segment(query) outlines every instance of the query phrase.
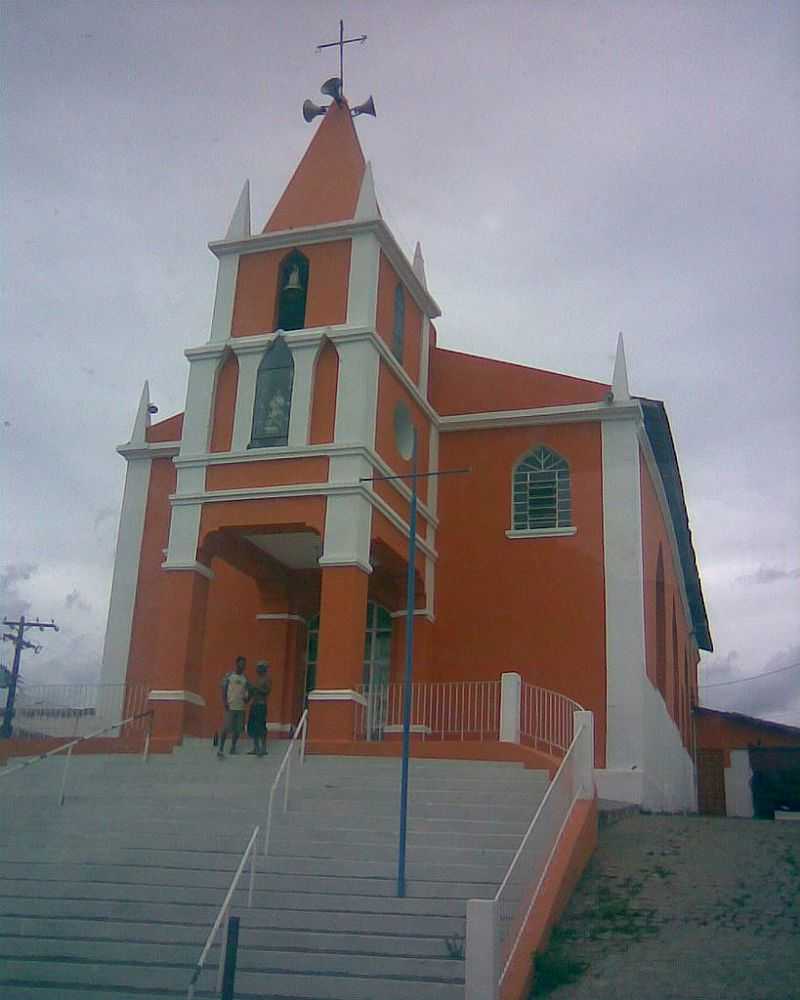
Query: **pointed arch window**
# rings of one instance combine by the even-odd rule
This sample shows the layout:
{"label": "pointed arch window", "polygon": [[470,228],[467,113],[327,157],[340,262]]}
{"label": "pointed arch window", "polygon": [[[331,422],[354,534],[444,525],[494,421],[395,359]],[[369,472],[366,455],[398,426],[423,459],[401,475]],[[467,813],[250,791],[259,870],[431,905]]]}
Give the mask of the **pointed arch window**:
{"label": "pointed arch window", "polygon": [[402,284],[398,283],[395,290],[393,324],[392,351],[397,360],[402,363],[404,347],[405,307],[405,298]]}
{"label": "pointed arch window", "polygon": [[294,250],[281,261],[278,273],[277,304],[275,329],[290,331],[304,328],[309,274],[309,261],[301,252]]}
{"label": "pointed arch window", "polygon": [[258,369],[250,448],[286,446],[288,442],[289,422],[294,370],[294,365],[291,353],[282,337],[278,337],[264,355]]}
{"label": "pointed arch window", "polygon": [[572,534],[575,530],[572,524],[570,477],[569,465],[565,459],[547,447],[540,446],[523,457],[513,471],[512,510],[512,534],[523,533],[546,533],[550,532]]}

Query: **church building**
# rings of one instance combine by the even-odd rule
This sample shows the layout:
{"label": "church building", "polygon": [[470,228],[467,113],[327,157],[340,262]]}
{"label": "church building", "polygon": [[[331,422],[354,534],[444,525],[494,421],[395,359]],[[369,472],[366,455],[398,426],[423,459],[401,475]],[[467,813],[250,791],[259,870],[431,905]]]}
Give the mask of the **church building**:
{"label": "church building", "polygon": [[[127,466],[103,665],[103,684],[145,685],[158,705],[155,740],[164,747],[218,730],[221,722],[220,680],[238,654],[271,664],[270,732],[288,732],[308,705],[311,750],[352,752],[354,743],[390,741],[397,725],[386,698],[403,677],[412,438],[418,472],[413,683],[441,699],[461,685],[492,701],[504,672],[518,674],[524,689],[558,692],[595,714],[595,764],[600,795],[658,806],[689,809],[696,803],[692,706],[696,704],[698,651],[712,647],[673,439],[663,402],[630,395],[621,339],[610,384],[439,348],[435,324],[441,310],[428,287],[419,244],[410,261],[382,217],[348,102],[339,96],[321,116],[309,145],[265,225],[251,228],[249,186],[245,184],[224,239],[209,245],[220,263],[209,340],[185,351],[189,367],[185,412],[154,423],[146,385],[130,441],[118,449]],[[418,700],[412,722],[418,739],[435,729]]]}

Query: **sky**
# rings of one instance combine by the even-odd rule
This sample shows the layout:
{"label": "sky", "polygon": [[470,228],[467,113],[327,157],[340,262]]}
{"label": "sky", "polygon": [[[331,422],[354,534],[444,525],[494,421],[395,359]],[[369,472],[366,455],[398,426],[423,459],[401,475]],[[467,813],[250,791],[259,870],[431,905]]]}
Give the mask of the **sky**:
{"label": "sky", "polygon": [[42,652],[23,661],[27,682],[83,682],[97,679],[125,470],[114,447],[128,439],[144,379],[162,418],[183,409],[188,366],[182,352],[208,339],[216,271],[207,243],[223,236],[245,177],[251,179],[254,231],[262,227],[313,133],[299,109],[338,68],[335,50],[318,54],[315,45],[336,39],[341,15],[348,35],[368,34],[368,41],[345,50],[345,91],[353,104],[373,95],[379,116],[357,121],[384,216],[407,253],[421,240],[430,289],[444,311],[437,324],[440,346],[609,382],[617,333],[624,332],[632,393],[665,400],[675,438],[715,651],[701,660],[702,703],[800,725],[800,392],[800,6],[795,2],[564,1],[278,3],[272,0],[1,0],[2,158],[2,293],[0,614],[54,617],[61,631],[41,634]]}

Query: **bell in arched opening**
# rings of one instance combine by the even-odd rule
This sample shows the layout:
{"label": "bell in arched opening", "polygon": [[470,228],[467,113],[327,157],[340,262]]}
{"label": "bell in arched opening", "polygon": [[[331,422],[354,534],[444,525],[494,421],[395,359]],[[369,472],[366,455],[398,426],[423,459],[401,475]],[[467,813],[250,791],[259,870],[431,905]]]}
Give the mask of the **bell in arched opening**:
{"label": "bell in arched opening", "polygon": [[297,251],[293,251],[281,261],[278,278],[278,290],[275,329],[290,331],[304,328],[307,296],[309,265],[308,259]]}

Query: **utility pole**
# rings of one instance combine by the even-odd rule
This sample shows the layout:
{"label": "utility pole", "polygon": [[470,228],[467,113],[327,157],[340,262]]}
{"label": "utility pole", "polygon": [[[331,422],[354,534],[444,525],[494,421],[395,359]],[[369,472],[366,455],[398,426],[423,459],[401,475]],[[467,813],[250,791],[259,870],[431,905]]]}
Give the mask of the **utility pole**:
{"label": "utility pole", "polygon": [[15,649],[10,681],[2,725],[0,729],[0,738],[9,739],[12,734],[12,722],[14,714],[14,706],[20,669],[21,656],[23,649],[32,649],[38,654],[42,647],[23,638],[27,629],[37,628],[41,631],[48,629],[59,630],[53,620],[48,623],[37,620],[28,622],[22,614],[17,621],[3,620],[3,627],[16,630],[16,634],[6,631],[2,637],[2,641],[13,641]]}

